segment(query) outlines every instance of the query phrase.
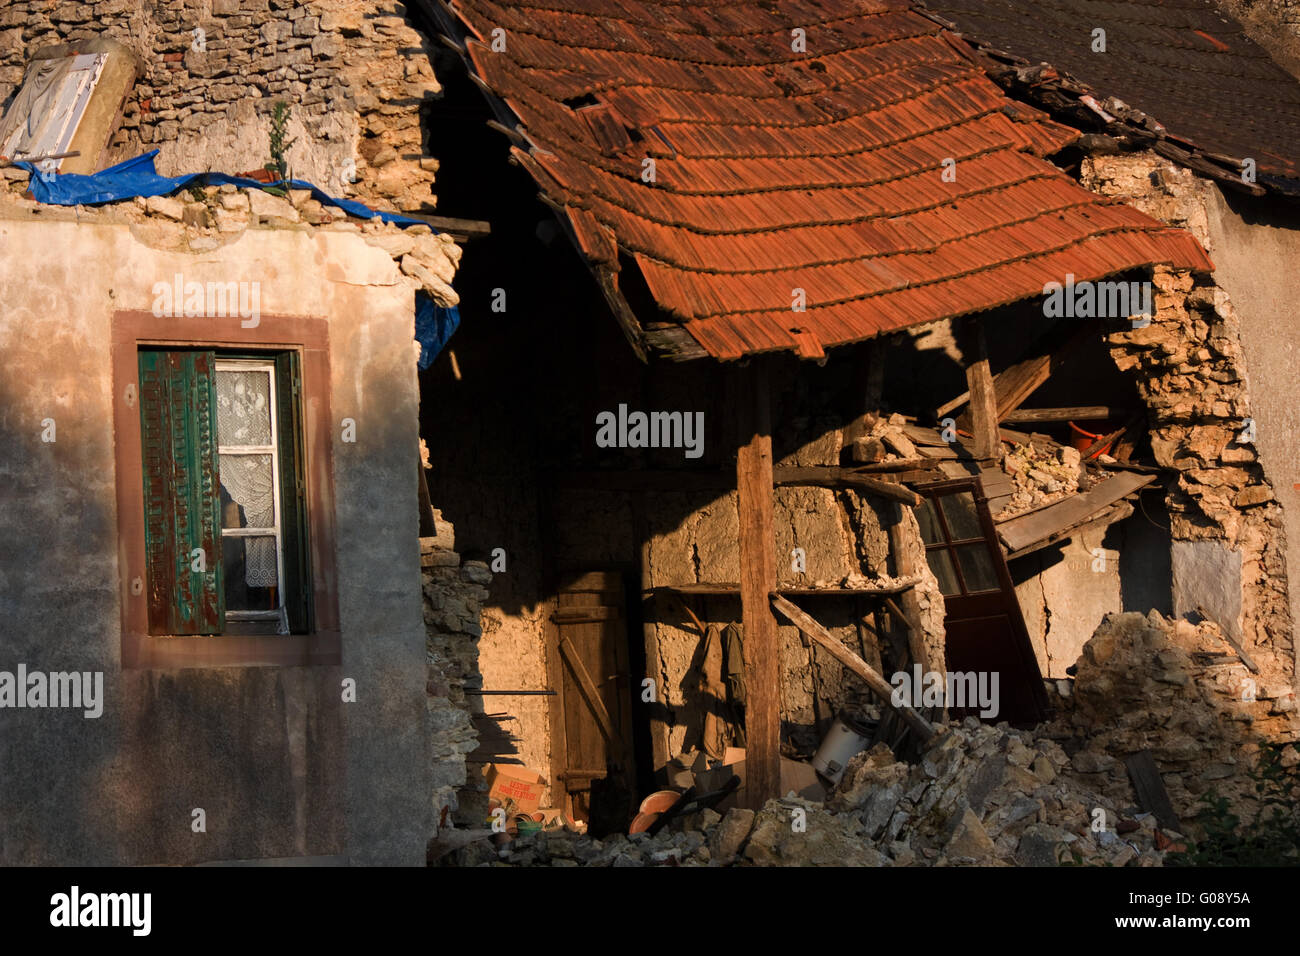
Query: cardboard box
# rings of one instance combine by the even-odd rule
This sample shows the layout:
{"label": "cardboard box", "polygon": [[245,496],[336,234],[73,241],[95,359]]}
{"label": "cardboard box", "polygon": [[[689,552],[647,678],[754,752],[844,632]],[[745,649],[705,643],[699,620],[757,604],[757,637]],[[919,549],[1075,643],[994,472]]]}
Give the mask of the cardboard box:
{"label": "cardboard box", "polygon": [[[718,804],[714,809],[721,813],[734,806],[743,806],[746,793],[745,749],[728,747],[725,753],[726,759],[734,761],[696,776],[697,787],[703,792],[720,789],[733,774],[741,776],[741,786],[732,794]],[[817,776],[810,764],[789,759],[783,756],[780,760],[780,785],[782,797],[792,791],[799,797],[817,802],[824,802],[828,794],[825,785]]]}
{"label": "cardboard box", "polygon": [[535,771],[519,765],[501,764],[488,764],[484,770],[489,789],[489,798],[498,800],[502,805],[511,804],[516,812],[531,813],[539,808],[548,785],[546,779]]}

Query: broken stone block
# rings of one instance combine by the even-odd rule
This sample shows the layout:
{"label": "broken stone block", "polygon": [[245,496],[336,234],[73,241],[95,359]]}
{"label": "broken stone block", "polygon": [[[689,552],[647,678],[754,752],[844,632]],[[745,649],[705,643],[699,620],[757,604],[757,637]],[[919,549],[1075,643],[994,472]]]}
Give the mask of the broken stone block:
{"label": "broken stone block", "polygon": [[470,560],[463,563],[461,573],[465,580],[482,585],[488,585],[492,582],[493,574],[485,562]]}
{"label": "broken stone block", "polygon": [[723,818],[709,843],[712,860],[724,865],[734,860],[750,833],[756,815],[754,810],[743,808],[731,808]]}
{"label": "broken stone block", "polygon": [[1056,772],[1050,760],[1043,756],[1037,756],[1032,763],[1032,773],[1044,784],[1051,784],[1056,778]]}
{"label": "broken stone block", "polygon": [[207,205],[202,202],[191,202],[184,205],[182,213],[182,221],[187,225],[198,228],[207,228],[213,223]]}
{"label": "broken stone block", "polygon": [[1245,488],[1237,494],[1233,502],[1236,507],[1243,508],[1264,503],[1273,499],[1273,492],[1267,485],[1257,484]]}
{"label": "broken stone block", "polygon": [[251,213],[260,220],[275,218],[283,219],[295,223],[300,221],[299,213],[289,201],[259,189],[250,189],[246,193],[249,202]]}
{"label": "broken stone block", "polygon": [[956,861],[978,862],[987,859],[994,854],[994,845],[978,816],[968,807],[963,813],[956,817],[949,831],[950,835],[945,847],[945,852],[948,857]]}
{"label": "broken stone block", "polygon": [[182,221],[185,209],[185,205],[179,200],[164,196],[152,196],[145,199],[147,213],[158,215],[176,221]]}
{"label": "broken stone block", "polygon": [[1021,837],[1016,850],[1014,859],[1019,866],[1050,867],[1061,865],[1058,853],[1064,842],[1063,838],[1065,834],[1059,827],[1045,824],[1034,824],[1027,828]]}

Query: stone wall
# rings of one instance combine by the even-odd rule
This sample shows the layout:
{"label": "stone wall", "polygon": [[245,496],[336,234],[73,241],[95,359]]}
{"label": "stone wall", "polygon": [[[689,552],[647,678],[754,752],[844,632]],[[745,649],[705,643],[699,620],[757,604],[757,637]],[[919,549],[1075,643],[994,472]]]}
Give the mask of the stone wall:
{"label": "stone wall", "polygon": [[[1269,428],[1254,409],[1249,384],[1256,369],[1245,361],[1240,320],[1226,291],[1213,279],[1158,267],[1153,274],[1156,314],[1148,327],[1123,331],[1110,336],[1113,357],[1120,368],[1134,375],[1148,410],[1153,452],[1159,465],[1178,470],[1167,499],[1173,539],[1174,611],[1180,615],[1202,605],[1228,632],[1293,674],[1295,662],[1287,582],[1287,538],[1283,512],[1260,456],[1257,434]],[[1083,183],[1094,191],[1120,198],[1170,224],[1189,228],[1214,256],[1216,252],[1209,231],[1209,211],[1218,194],[1217,187],[1150,154],[1087,157],[1083,165]],[[1286,394],[1293,383],[1264,380],[1257,387]],[[1246,431],[1249,420],[1255,421],[1255,441]]]}
{"label": "stone wall", "polygon": [[419,105],[440,90],[427,56],[433,42],[410,27],[403,3],[374,4],[357,0],[134,0],[14,0],[0,8],[0,104],[6,104],[21,83],[25,63],[38,48],[106,35],[128,46],[143,62],[145,73],[126,102],[122,126],[111,141],[110,164],[158,148],[157,169],[165,175],[208,170],[236,173],[260,169],[269,161],[270,113],[278,100],[290,108],[288,159],[293,177],[310,181],[333,195],[348,195],[379,208],[414,212],[433,209],[432,185],[437,162],[427,156]]}
{"label": "stone wall", "polygon": [[433,773],[433,793],[434,833],[453,821],[460,806],[460,793],[467,785],[466,756],[479,745],[471,714],[483,712],[482,697],[467,697],[465,687],[481,688],[483,684],[478,664],[482,608],[492,576],[484,562],[465,561],[455,552],[454,529],[435,509],[436,538],[423,540],[422,575],[428,666],[428,703]]}

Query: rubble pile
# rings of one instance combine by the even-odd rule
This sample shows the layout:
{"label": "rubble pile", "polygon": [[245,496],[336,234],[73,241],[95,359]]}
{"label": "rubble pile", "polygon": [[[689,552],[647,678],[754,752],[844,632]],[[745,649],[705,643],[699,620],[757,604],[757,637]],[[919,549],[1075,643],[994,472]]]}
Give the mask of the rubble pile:
{"label": "rubble pile", "polygon": [[1036,509],[1084,490],[1086,483],[1080,452],[1073,447],[1044,442],[1044,448],[1034,444],[1013,444],[1002,460],[1002,468],[1012,480],[1015,489],[1011,498],[995,517],[1004,518]]}
{"label": "rubble pile", "polygon": [[1072,769],[1097,790],[1120,800],[1132,793],[1120,755],[1151,750],[1175,809],[1184,819],[1195,816],[1200,796],[1210,787],[1247,813],[1251,810],[1255,791],[1247,775],[1263,741],[1294,744],[1300,737],[1294,690],[1285,674],[1268,670],[1252,674],[1213,622],[1168,621],[1154,611],[1145,616],[1133,613],[1109,615],[1083,649],[1074,682],[1055,682],[1068,693],[1056,703],[1058,716],[1047,729],[1075,751]]}
{"label": "rubble pile", "polygon": [[[841,782],[823,804],[787,794],[756,811],[732,807],[723,814],[703,809],[655,835],[613,835],[600,840],[564,831],[541,832],[510,840],[504,833],[461,850],[454,861],[461,865],[647,866],[804,865],[868,866],[1053,865],[1159,866],[1199,836],[1198,797],[1209,788],[1228,798],[1235,812],[1250,816],[1254,792],[1249,773],[1262,740],[1295,741],[1299,730],[1293,690],[1282,678],[1250,674],[1212,622],[1169,621],[1154,612],[1108,615],[1084,649],[1074,681],[1057,681],[1057,717],[1032,731],[982,724],[973,718],[947,726],[914,764],[898,761],[884,743],[851,759]],[[1140,804],[1127,775],[1123,757],[1144,750],[1151,752],[1181,824],[1165,828]],[[1293,742],[1283,751],[1283,764],[1293,767],[1300,759]]]}
{"label": "rubble pile", "polygon": [[[793,796],[770,801],[760,812],[733,807],[722,816],[708,809],[686,820],[683,830],[596,839],[544,832],[516,839],[499,848],[481,842],[460,861],[464,864],[638,866],[653,865],[868,866],[1109,864],[1160,865],[1154,818],[1081,787],[1061,775],[1071,764],[1063,750],[1050,740],[1035,742],[1030,734],[982,725],[971,719],[968,724],[949,728],[915,766],[897,761],[884,743],[854,758],[837,790],[824,805]],[[1104,832],[1091,831],[1099,808],[1108,824]],[[1132,828],[1121,837],[1114,831],[1123,821]],[[1182,834],[1164,834],[1173,842]]]}

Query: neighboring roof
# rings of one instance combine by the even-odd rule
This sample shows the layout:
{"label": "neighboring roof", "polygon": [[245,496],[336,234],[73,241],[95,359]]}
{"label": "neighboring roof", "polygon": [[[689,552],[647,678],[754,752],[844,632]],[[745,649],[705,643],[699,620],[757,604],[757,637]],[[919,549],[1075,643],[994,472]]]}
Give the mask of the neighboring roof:
{"label": "neighboring roof", "polygon": [[[1169,138],[1181,140],[1217,161],[1232,164],[1232,175],[1240,177],[1240,159],[1254,158],[1263,183],[1271,176],[1300,179],[1300,81],[1278,65],[1210,0],[963,0],[927,0],[924,6],[954,24],[972,43],[1033,63],[1046,62],[1089,88],[1095,99],[1115,97],[1152,118]],[[1092,52],[1094,29],[1105,30],[1105,52]],[[1294,191],[1295,184],[1277,184],[1284,192]]]}
{"label": "neighboring roof", "polygon": [[[490,97],[518,158],[571,229],[635,348],[646,340],[682,358],[707,354],[723,360],[783,348],[814,358],[831,346],[1041,295],[1043,285],[1071,273],[1081,282],[1160,261],[1206,271],[1213,266],[1193,238],[1128,207],[1093,196],[1045,159],[1079,134],[1004,96],[967,46],[902,0],[778,0],[738,3],[709,0],[525,0],[507,5],[485,0],[464,0],[439,20]],[[643,335],[618,287],[618,269],[634,261],[659,307],[685,327]],[[792,28],[805,30],[807,53],[792,51]],[[645,157],[655,160],[655,183],[641,181]],[[791,311],[795,288],[806,293],[806,311]],[[956,159],[955,183],[942,178],[946,158]]]}

